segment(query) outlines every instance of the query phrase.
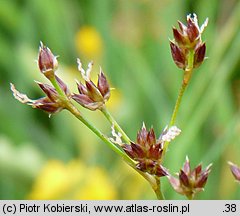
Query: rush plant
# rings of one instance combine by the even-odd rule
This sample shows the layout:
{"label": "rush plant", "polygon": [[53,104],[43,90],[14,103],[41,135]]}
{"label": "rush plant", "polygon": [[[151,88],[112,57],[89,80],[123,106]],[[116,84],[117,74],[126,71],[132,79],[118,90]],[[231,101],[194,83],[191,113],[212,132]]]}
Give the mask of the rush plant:
{"label": "rush plant", "polygon": [[[33,100],[29,98],[25,94],[21,93],[11,83],[11,89],[15,98],[20,102],[42,110],[48,113],[49,115],[56,114],[65,109],[71,113],[94,133],[129,165],[149,182],[158,199],[164,199],[161,186],[161,179],[166,176],[175,191],[185,196],[189,199],[193,199],[196,194],[203,190],[211,170],[211,164],[204,169],[199,165],[191,169],[188,157],[176,177],[172,176],[170,172],[163,164],[170,142],[182,132],[175,124],[175,122],[184,92],[189,84],[192,76],[195,69],[201,66],[205,59],[206,45],[202,40],[202,34],[208,22],[208,18],[199,28],[197,17],[194,13],[193,15],[188,15],[186,25],[178,21],[179,29],[173,27],[173,40],[170,40],[170,46],[173,59],[175,63],[183,72],[183,77],[181,85],[174,109],[170,120],[160,134],[155,133],[153,128],[147,129],[144,123],[138,132],[136,140],[134,142],[121,127],[111,114],[107,108],[106,103],[109,99],[111,94],[111,89],[105,74],[100,67],[97,84],[91,80],[92,61],[88,65],[86,71],[82,66],[80,59],[77,59],[78,69],[84,82],[77,81],[77,93],[71,92],[65,82],[57,76],[58,61],[49,48],[42,43],[40,45],[38,59],[38,66],[40,71],[50,82],[50,84],[36,82],[43,92],[45,96],[41,98]],[[107,137],[84,116],[76,105],[77,104],[92,111],[100,111],[106,118],[111,123],[112,137]],[[239,181],[239,170],[231,164],[233,174]]]}

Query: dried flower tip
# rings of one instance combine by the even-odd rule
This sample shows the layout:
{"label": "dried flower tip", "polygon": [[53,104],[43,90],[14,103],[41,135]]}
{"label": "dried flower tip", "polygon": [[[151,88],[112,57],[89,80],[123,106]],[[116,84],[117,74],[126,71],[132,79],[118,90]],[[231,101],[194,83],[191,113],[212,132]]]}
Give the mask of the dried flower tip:
{"label": "dried flower tip", "polygon": [[49,48],[45,46],[41,41],[40,44],[38,58],[38,65],[41,72],[48,78],[54,76],[54,72],[57,70],[58,64],[57,57],[53,55],[53,54]]}
{"label": "dried flower tip", "polygon": [[82,78],[86,81],[90,81],[90,74],[92,70],[93,62],[94,61],[89,62],[88,67],[86,71],[82,68],[82,64],[79,58],[77,58],[78,70],[80,71]]}
{"label": "dried flower tip", "polygon": [[207,27],[209,19],[207,17],[204,22],[201,26],[200,29],[200,30],[201,35],[206,27]]}
{"label": "dried flower tip", "polygon": [[30,105],[35,101],[30,99],[29,99],[26,94],[21,93],[15,88],[14,84],[10,83],[10,88],[12,92],[15,99],[24,104],[28,104]]}
{"label": "dried flower tip", "polygon": [[114,125],[111,126],[111,129],[112,133],[111,131],[113,138],[110,138],[110,141],[121,146],[123,144],[122,139],[121,140],[122,134],[120,132],[116,132],[115,129]]}
{"label": "dried flower tip", "polygon": [[173,126],[168,129],[167,130],[164,135],[162,135],[161,139],[165,142],[169,142],[173,140],[177,136],[181,133],[181,130],[175,126]]}
{"label": "dried flower tip", "polygon": [[206,18],[204,22],[201,26],[202,27],[199,27],[197,15],[194,13],[192,14],[187,15],[187,21],[190,22],[188,21],[192,22],[197,29],[199,33],[199,36],[201,36],[201,35],[206,27],[207,27],[208,23],[208,20],[210,19]]}
{"label": "dried flower tip", "polygon": [[230,167],[232,173],[235,179],[239,182],[240,182],[240,167],[239,167],[235,164],[233,164],[233,163],[229,161],[228,163]]}
{"label": "dried flower tip", "polygon": [[18,92],[13,84],[11,84],[11,89],[15,98],[16,99],[22,103],[32,106],[32,108],[37,108],[45,111],[49,113],[49,114],[53,114],[58,112],[65,108],[64,107],[62,103],[58,99],[58,95],[55,89],[52,87],[46,84],[38,83],[39,86],[44,92],[47,96],[36,100],[32,100],[28,98],[25,94]]}
{"label": "dried flower tip", "polygon": [[123,149],[128,155],[130,157],[137,162],[136,167],[138,169],[144,172],[160,177],[168,175],[168,173],[165,168],[161,165],[161,161],[163,150],[162,146],[163,142],[162,140],[157,140],[154,131],[152,127],[149,131],[146,128],[144,122],[143,125],[141,129],[137,134],[137,139],[135,143],[131,141],[130,145],[128,144],[123,144],[122,147]]}

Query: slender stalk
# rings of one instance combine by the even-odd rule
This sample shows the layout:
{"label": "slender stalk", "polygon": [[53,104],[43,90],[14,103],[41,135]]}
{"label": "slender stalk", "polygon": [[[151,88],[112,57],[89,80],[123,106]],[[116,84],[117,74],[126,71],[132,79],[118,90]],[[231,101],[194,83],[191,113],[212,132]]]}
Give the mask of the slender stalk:
{"label": "slender stalk", "polygon": [[130,165],[130,166],[147,180],[151,186],[158,200],[164,200],[165,198],[161,190],[161,185],[160,178],[158,177],[154,177],[154,176],[147,173],[141,171]]}
{"label": "slender stalk", "polygon": [[105,106],[101,108],[101,111],[111,124],[114,125],[115,128],[121,133],[123,140],[127,142],[128,143],[132,142],[131,141],[130,139],[120,126],[111,114],[107,109]]}
{"label": "slender stalk", "polygon": [[[161,191],[160,178],[151,176],[146,173],[140,171],[140,170],[136,169],[135,163],[128,155],[115,145],[103,134],[93,125],[85,118],[82,116],[80,112],[71,102],[60,87],[58,83],[55,78],[50,79],[51,82],[54,87],[61,97],[61,99],[64,104],[65,108],[69,111],[78,119],[84,124],[94,133],[105,143],[115,152],[123,158],[129,165],[146,179],[150,184],[156,195],[157,199],[161,200],[165,199]],[[116,121],[105,107],[101,109],[102,112],[109,121],[122,135],[123,139],[128,143],[130,143],[130,139],[118,124]]]}
{"label": "slender stalk", "polygon": [[142,172],[135,167],[135,162],[126,154],[120,149],[111,142],[110,142],[108,138],[106,137],[95,127],[86,119],[82,116],[78,110],[73,104],[69,102],[68,106],[67,104],[67,109],[78,119],[83,123],[92,131],[103,141],[115,152],[123,158],[129,165],[146,179],[150,184],[155,193],[158,200],[163,200],[165,199],[163,194],[162,193],[160,183],[160,178],[156,177],[155,178],[155,179],[151,176],[143,172]]}
{"label": "slender stalk", "polygon": [[179,91],[178,97],[175,104],[174,110],[172,114],[171,121],[170,119],[169,127],[173,126],[175,123],[176,118],[181,102],[182,98],[186,88],[188,85],[190,81],[192,75],[194,59],[194,50],[191,50],[188,55],[188,64],[184,72],[184,75],[181,87]]}
{"label": "slender stalk", "polygon": [[156,183],[157,187],[152,189],[154,190],[154,191],[156,195],[158,200],[165,200],[164,194],[162,193],[161,186],[160,178],[158,177],[154,178],[156,179]]}
{"label": "slender stalk", "polygon": [[[184,74],[181,87],[180,88],[179,92],[174,108],[168,128],[169,127],[174,126],[178,112],[185,90],[189,83],[192,75],[194,59],[194,50],[191,50],[188,55],[188,64],[184,72]],[[163,151],[163,158],[165,154],[170,143],[171,142],[167,142],[164,144]]]}
{"label": "slender stalk", "polygon": [[174,109],[169,125],[169,127],[173,126],[175,123],[176,118],[181,102],[183,95],[185,91],[187,85],[183,82],[182,83],[181,88],[180,88],[176,103]]}
{"label": "slender stalk", "polygon": [[130,157],[124,152],[110,141],[109,140],[105,135],[104,135],[93,125],[85,118],[84,118],[73,104],[69,103],[67,106],[67,109],[78,119],[84,124],[94,133],[104,142],[115,152],[123,158],[127,162],[131,164],[135,164],[134,163]]}
{"label": "slender stalk", "polygon": [[60,87],[54,75],[53,77],[49,78],[50,81],[60,96],[65,99],[68,100],[64,92]]}
{"label": "slender stalk", "polygon": [[64,104],[65,108],[69,110],[72,114],[84,124],[94,133],[105,143],[115,152],[119,155],[130,164],[134,164],[134,162],[128,155],[115,145],[93,125],[85,118],[81,115],[80,111],[75,107],[67,97],[64,92],[60,87],[58,83],[55,78],[51,78],[50,80],[52,84],[55,88],[58,93],[61,97],[62,101]]}

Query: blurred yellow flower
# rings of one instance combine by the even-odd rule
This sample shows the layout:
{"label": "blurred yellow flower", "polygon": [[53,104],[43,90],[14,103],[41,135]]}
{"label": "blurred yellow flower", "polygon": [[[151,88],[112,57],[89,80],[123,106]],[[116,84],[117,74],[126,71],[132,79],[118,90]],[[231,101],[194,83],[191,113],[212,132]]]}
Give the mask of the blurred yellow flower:
{"label": "blurred yellow flower", "polygon": [[37,200],[46,199],[85,199],[116,199],[116,191],[110,180],[103,169],[96,167],[86,167],[84,164],[77,160],[70,161],[67,165],[62,162],[57,160],[51,160],[45,165],[37,178],[33,186],[33,189],[29,195],[27,199],[33,199]]}
{"label": "blurred yellow flower", "polygon": [[89,26],[84,26],[77,32],[76,37],[76,43],[77,51],[85,57],[89,59],[95,59],[102,55],[103,42],[101,36],[97,30],[93,27]]}

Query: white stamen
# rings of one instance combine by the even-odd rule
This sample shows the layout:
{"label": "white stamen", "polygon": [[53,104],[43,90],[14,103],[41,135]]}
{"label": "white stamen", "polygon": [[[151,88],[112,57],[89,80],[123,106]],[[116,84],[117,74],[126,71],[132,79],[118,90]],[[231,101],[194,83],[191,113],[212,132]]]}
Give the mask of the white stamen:
{"label": "white stamen", "polygon": [[16,99],[22,103],[32,105],[32,104],[34,101],[28,98],[27,95],[21,93],[17,90],[16,90],[15,86],[11,83],[10,84],[11,87],[10,87],[14,97],[16,98],[14,99]]}
{"label": "white stamen", "polygon": [[208,22],[209,19],[207,17],[206,19],[202,25],[201,25],[200,29],[200,33],[202,33],[204,30],[206,26],[207,28]]}
{"label": "white stamen", "polygon": [[198,26],[198,19],[196,14],[194,12],[193,15],[193,19],[194,23]]}
{"label": "white stamen", "polygon": [[92,60],[90,63],[89,61],[88,67],[86,71],[86,75],[88,78],[89,80],[90,78],[90,74],[92,70],[93,62]]}
{"label": "white stamen", "polygon": [[110,141],[116,144],[121,145],[123,144],[122,139],[121,140],[122,134],[120,132],[116,133],[114,126],[114,125],[111,126],[112,132],[111,131],[112,135],[114,138],[109,138]]}
{"label": "white stamen", "polygon": [[162,135],[161,139],[164,141],[169,142],[173,140],[177,136],[181,133],[181,130],[175,126],[170,127],[167,131],[166,134]]}
{"label": "white stamen", "polygon": [[90,73],[92,69],[93,63],[93,61],[91,61],[88,65],[88,67],[86,71],[82,68],[82,64],[79,58],[77,58],[78,69],[81,73],[82,77],[85,81],[90,81]]}
{"label": "white stamen", "polygon": [[41,51],[41,50],[44,46],[43,42],[41,40],[40,42],[39,51]]}
{"label": "white stamen", "polygon": [[142,128],[146,128],[145,123],[143,121]]}

